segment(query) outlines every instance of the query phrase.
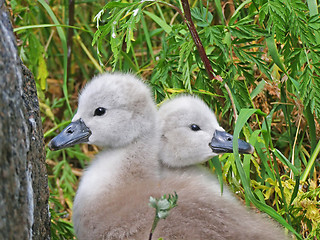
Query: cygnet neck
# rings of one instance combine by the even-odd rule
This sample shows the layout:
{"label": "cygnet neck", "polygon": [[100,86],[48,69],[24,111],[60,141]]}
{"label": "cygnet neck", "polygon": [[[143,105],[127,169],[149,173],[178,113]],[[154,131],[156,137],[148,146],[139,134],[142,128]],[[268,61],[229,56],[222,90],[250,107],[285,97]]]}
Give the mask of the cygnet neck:
{"label": "cygnet neck", "polygon": [[198,164],[193,165],[179,166],[172,166],[167,164],[163,161],[160,158],[158,168],[159,166],[159,172],[162,177],[165,176],[170,173],[171,174],[179,174],[183,173],[187,171],[189,171],[189,169],[197,168]]}
{"label": "cygnet neck", "polygon": [[149,133],[144,135],[139,138],[135,139],[132,143],[125,147],[119,150],[123,152],[124,156],[123,160],[122,169],[119,177],[126,181],[130,181],[135,180],[134,181],[145,178],[149,178],[149,177],[153,178],[157,175],[159,167],[158,156],[159,137],[157,135],[155,132]]}
{"label": "cygnet neck", "polygon": [[94,184],[101,184],[104,189],[116,188],[129,182],[136,181],[140,179],[156,176],[159,168],[159,164],[157,160],[159,141],[158,131],[154,127],[154,130],[149,131],[135,139],[128,145],[117,148],[105,148],[96,156],[91,165],[90,165],[82,178],[83,183],[88,183],[95,180],[92,179],[97,178]]}
{"label": "cygnet neck", "polygon": [[135,140],[130,144],[124,147],[109,149],[104,149],[98,154],[82,176],[75,201],[75,207],[79,205],[81,202],[85,203],[85,202],[89,203],[99,196],[103,197],[110,197],[115,190],[115,193],[126,187],[128,183],[136,182],[142,180],[150,178],[157,178],[158,174],[159,164],[157,160],[159,139],[156,133],[148,133]]}

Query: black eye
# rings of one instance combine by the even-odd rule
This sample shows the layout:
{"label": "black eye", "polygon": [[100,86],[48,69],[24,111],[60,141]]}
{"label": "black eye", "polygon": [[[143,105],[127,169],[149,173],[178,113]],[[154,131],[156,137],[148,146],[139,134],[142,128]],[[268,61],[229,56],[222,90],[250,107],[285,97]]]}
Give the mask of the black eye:
{"label": "black eye", "polygon": [[105,114],[106,110],[106,109],[102,107],[98,107],[100,108],[95,109],[94,116],[101,116]]}
{"label": "black eye", "polygon": [[201,130],[199,126],[195,124],[192,124],[190,127],[191,130],[193,131],[197,131]]}

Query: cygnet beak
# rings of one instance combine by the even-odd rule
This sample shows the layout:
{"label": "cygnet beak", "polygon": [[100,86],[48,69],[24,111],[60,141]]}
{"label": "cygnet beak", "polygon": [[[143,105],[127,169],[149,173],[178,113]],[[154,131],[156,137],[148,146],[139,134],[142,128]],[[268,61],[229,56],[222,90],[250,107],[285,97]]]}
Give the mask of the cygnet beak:
{"label": "cygnet beak", "polygon": [[58,135],[52,139],[49,143],[49,148],[52,150],[58,150],[72,146],[79,143],[83,143],[88,142],[89,136],[90,138],[91,133],[90,129],[86,126],[82,119],[81,118],[76,121],[72,122]]}
{"label": "cygnet beak", "polygon": [[[230,134],[224,131],[218,131],[216,130],[212,139],[209,145],[213,152],[218,154],[227,153],[232,153],[233,151],[233,136]],[[238,147],[239,153],[250,154],[254,153],[254,149],[252,145],[240,139],[238,139]]]}

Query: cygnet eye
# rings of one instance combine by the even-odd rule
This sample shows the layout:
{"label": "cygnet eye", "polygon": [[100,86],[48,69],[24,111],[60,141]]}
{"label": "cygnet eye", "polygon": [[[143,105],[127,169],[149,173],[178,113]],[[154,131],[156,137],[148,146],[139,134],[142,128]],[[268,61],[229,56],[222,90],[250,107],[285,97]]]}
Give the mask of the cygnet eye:
{"label": "cygnet eye", "polygon": [[99,108],[95,109],[94,116],[101,116],[105,114],[106,110],[106,109],[102,107],[97,107]]}
{"label": "cygnet eye", "polygon": [[197,131],[201,130],[199,126],[195,124],[191,124],[193,125],[190,125],[190,129],[193,131]]}

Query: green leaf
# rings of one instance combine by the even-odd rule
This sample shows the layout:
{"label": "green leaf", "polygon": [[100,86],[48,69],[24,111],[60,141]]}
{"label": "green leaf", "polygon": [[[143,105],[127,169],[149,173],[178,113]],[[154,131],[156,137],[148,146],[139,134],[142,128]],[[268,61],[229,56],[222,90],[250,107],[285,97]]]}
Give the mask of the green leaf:
{"label": "green leaf", "polygon": [[191,14],[193,18],[197,20],[196,23],[197,26],[202,27],[206,27],[210,26],[211,23],[213,19],[213,16],[205,7],[199,8],[196,7],[191,9]]}
{"label": "green leaf", "polygon": [[160,18],[154,14],[152,13],[147,11],[143,11],[143,13],[150,17],[153,21],[154,21],[168,34],[170,34],[172,32],[172,28],[164,21]]}
{"label": "green leaf", "polygon": [[168,200],[166,199],[160,199],[158,202],[158,209],[161,210],[166,210],[170,208],[170,204]]}
{"label": "green leaf", "polygon": [[274,149],[273,151],[277,157],[278,157],[281,162],[290,168],[293,172],[295,176],[299,176],[300,175],[300,171],[283,155],[278,149]]}
{"label": "green leaf", "polygon": [[310,16],[313,16],[318,14],[318,5],[316,0],[307,0],[308,5],[310,12]]}
{"label": "green leaf", "polygon": [[40,55],[39,62],[38,74],[38,78],[40,81],[40,85],[42,90],[44,90],[46,87],[46,80],[48,76],[47,66],[45,61],[43,57],[41,56]]}
{"label": "green leaf", "polygon": [[268,48],[269,53],[276,65],[285,73],[286,73],[285,67],[283,65],[277,50],[274,38],[275,37],[271,36],[266,38],[266,41]]}
{"label": "green leaf", "polygon": [[243,2],[242,2],[239,6],[234,12],[231,18],[230,17],[229,26],[233,25],[239,15],[241,9],[246,5],[252,2],[252,0],[247,0]]}
{"label": "green leaf", "polygon": [[149,206],[154,207],[152,208],[157,208],[157,201],[154,197],[150,196],[149,201]]}
{"label": "green leaf", "polygon": [[118,2],[111,1],[107,3],[103,8],[104,9],[122,8],[124,8],[138,4],[136,2],[130,3],[128,3]]}
{"label": "green leaf", "polygon": [[216,10],[222,24],[225,25],[225,21],[223,11],[222,13],[221,1],[219,0],[214,0],[216,8]]}
{"label": "green leaf", "polygon": [[221,194],[223,194],[223,180],[221,164],[219,160],[219,157],[217,156],[209,160],[209,164],[211,169],[214,167],[215,168],[215,172],[218,178],[220,185],[221,190]]}
{"label": "green leaf", "polygon": [[311,169],[315,162],[316,158],[318,155],[320,151],[320,141],[319,141],[316,147],[309,160],[305,170],[304,171],[301,177],[301,180],[302,182],[306,181],[307,177],[309,174]]}
{"label": "green leaf", "polygon": [[90,33],[91,32],[87,30],[79,27],[67,25],[57,24],[40,24],[36,25],[31,25],[25,26],[14,28],[13,32],[18,32],[29,29],[40,28],[54,27],[58,27],[71,28],[86,32]]}

